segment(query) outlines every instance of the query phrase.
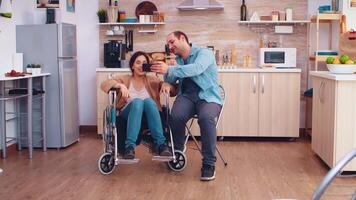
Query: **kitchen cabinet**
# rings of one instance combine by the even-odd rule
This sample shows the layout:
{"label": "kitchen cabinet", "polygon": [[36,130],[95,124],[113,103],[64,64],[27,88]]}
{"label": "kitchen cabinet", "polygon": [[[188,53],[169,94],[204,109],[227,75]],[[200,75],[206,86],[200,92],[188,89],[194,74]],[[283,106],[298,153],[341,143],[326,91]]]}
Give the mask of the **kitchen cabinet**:
{"label": "kitchen cabinet", "polygon": [[226,92],[226,100],[225,105],[220,122],[218,129],[218,135],[231,136],[257,136],[258,132],[258,73],[219,73],[219,77],[220,83],[224,88]]}
{"label": "kitchen cabinet", "polygon": [[[334,167],[341,158],[353,149],[356,148],[356,125],[355,121],[356,117],[356,77],[353,75],[334,75],[328,72],[311,72],[313,85],[313,93],[312,132],[312,150],[330,167]],[[344,171],[356,171],[356,160],[354,160],[344,167]],[[346,77],[351,77],[351,80],[341,80]]]}
{"label": "kitchen cabinet", "polygon": [[225,88],[227,95],[227,99],[221,122],[222,124],[217,131],[221,131],[223,136],[251,136],[274,137],[299,137],[299,115],[300,99],[299,95],[300,79],[300,73],[267,73],[259,72],[257,73],[220,73],[219,77],[222,84]]}

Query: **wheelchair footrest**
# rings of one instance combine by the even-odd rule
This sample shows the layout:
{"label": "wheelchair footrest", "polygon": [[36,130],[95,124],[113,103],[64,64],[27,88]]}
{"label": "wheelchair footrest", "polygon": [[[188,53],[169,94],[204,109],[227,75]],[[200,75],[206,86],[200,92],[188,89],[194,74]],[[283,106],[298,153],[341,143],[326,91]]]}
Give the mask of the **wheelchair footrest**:
{"label": "wheelchair footrest", "polygon": [[139,159],[138,158],[130,159],[125,159],[119,158],[117,161],[118,164],[135,164],[139,162]]}
{"label": "wheelchair footrest", "polygon": [[153,156],[152,159],[153,161],[168,162],[173,160],[173,157],[171,156]]}

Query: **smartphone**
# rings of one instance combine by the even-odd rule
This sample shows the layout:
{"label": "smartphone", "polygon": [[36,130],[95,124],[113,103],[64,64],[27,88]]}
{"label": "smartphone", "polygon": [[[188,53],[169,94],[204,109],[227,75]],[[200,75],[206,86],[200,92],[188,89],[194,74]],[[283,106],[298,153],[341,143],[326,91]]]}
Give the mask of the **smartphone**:
{"label": "smartphone", "polygon": [[142,68],[143,71],[147,72],[151,72],[151,68],[152,64],[148,63],[143,63]]}

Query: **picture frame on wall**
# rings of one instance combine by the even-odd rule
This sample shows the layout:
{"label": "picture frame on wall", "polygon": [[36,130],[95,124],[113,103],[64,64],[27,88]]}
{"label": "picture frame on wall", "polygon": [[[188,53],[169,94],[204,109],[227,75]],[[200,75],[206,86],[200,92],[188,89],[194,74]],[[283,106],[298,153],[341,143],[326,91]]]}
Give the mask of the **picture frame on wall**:
{"label": "picture frame on wall", "polygon": [[61,0],[36,0],[36,7],[39,8],[59,8],[59,1]]}
{"label": "picture frame on wall", "polygon": [[349,0],[350,2],[349,3],[349,7],[352,8],[356,9],[356,0]]}
{"label": "picture frame on wall", "polygon": [[71,12],[74,13],[75,11],[75,0],[66,0],[66,6],[67,12]]}

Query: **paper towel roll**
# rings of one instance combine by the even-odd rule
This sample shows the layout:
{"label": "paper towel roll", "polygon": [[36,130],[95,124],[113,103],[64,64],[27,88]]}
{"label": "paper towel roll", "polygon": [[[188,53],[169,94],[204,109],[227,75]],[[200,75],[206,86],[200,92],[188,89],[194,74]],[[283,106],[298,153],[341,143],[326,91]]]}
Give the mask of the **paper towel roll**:
{"label": "paper towel roll", "polygon": [[12,56],[12,61],[13,69],[17,71],[21,71],[19,72],[23,71],[24,68],[23,63],[23,54],[21,53],[14,53]]}

